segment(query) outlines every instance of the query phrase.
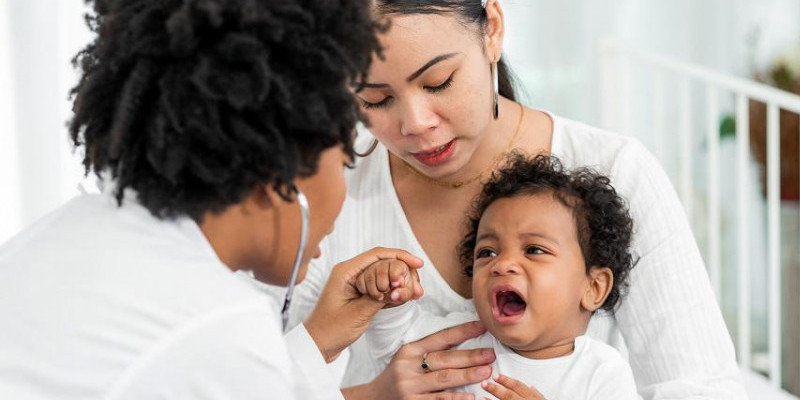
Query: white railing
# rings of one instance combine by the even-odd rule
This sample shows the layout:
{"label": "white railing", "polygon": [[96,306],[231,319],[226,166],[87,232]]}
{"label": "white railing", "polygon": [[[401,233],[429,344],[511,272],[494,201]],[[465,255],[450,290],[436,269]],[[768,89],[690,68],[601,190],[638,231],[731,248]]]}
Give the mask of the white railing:
{"label": "white railing", "polygon": [[[650,128],[654,136],[653,150],[660,159],[664,160],[666,110],[670,107],[677,108],[678,157],[677,189],[691,221],[694,214],[692,208],[695,187],[692,181],[694,174],[693,158],[697,134],[692,128],[693,113],[705,113],[704,135],[707,145],[708,184],[705,195],[707,210],[707,238],[706,261],[710,279],[719,301],[723,287],[721,247],[720,144],[719,124],[721,119],[720,92],[726,92],[735,97],[736,145],[737,226],[738,294],[737,355],[740,365],[747,369],[753,368],[751,341],[751,270],[749,248],[749,221],[752,216],[747,204],[750,200],[751,162],[749,138],[749,99],[757,100],[767,104],[767,187],[768,315],[768,348],[766,372],[773,387],[780,388],[782,383],[781,302],[780,193],[780,109],[800,113],[800,97],[753,81],[737,77],[661,55],[633,48],[608,38],[601,44],[601,105],[603,125],[608,128],[625,131],[633,128],[631,121],[636,112],[641,112],[641,102],[634,109],[630,94],[634,69],[647,72],[653,78],[647,82],[652,87],[635,89],[652,90],[652,116]],[[674,83],[678,95],[665,100],[665,85]],[[705,104],[697,100],[703,96],[693,96],[697,87],[704,90]]]}

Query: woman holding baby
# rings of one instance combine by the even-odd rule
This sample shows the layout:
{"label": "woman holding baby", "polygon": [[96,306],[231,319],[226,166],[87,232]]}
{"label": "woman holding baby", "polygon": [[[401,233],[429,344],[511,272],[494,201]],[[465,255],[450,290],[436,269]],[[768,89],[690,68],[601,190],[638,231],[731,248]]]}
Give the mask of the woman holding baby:
{"label": "woman holding baby", "polygon": [[[631,252],[636,258],[628,291],[614,312],[594,313],[585,334],[626,353],[640,394],[646,399],[679,398],[745,399],[734,355],[734,349],[710,286],[698,248],[672,185],[656,160],[637,141],[517,104],[503,55],[504,15],[499,0],[374,0],[374,13],[390,22],[389,29],[379,36],[384,49],[383,57],[375,57],[358,96],[369,122],[367,127],[376,140],[364,137],[356,147],[367,154],[347,176],[348,194],[334,231],[321,245],[322,257],[311,264],[306,281],[297,290],[291,325],[301,322],[313,307],[334,263],[377,246],[405,249],[423,259],[425,265],[419,272],[425,295],[416,302],[423,311],[441,316],[456,312],[475,312],[471,279],[465,275],[456,249],[466,233],[465,216],[470,214],[472,202],[508,152],[556,155],[568,169],[589,165],[610,178],[610,183],[627,202],[635,226]],[[480,326],[470,322],[402,346],[385,369],[376,369],[370,361],[368,344],[363,338],[352,345],[343,391],[348,399],[387,398],[472,398],[463,394],[437,392],[490,379],[495,352],[489,348],[449,349],[484,332]]]}

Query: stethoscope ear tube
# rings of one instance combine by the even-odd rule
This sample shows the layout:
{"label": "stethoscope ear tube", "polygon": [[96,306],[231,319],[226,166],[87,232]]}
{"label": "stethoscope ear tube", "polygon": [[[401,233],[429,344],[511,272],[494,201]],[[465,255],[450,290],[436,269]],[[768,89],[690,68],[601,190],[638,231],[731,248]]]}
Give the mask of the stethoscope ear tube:
{"label": "stethoscope ear tube", "polygon": [[302,218],[302,223],[300,243],[295,259],[292,272],[288,286],[283,307],[281,313],[283,328],[285,330],[288,324],[290,304],[304,253],[307,246],[308,234],[308,229],[310,213],[307,199],[300,189],[295,187],[298,202],[300,206]]}

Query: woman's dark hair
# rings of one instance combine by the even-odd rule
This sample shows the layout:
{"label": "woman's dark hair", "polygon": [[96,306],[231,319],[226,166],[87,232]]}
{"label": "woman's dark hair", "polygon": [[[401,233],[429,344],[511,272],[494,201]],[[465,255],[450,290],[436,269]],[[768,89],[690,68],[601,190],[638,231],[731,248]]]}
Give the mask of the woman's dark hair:
{"label": "woman's dark hair", "polygon": [[[587,168],[580,168],[567,172],[556,157],[540,155],[530,158],[515,152],[509,158],[506,165],[494,174],[475,202],[473,213],[468,222],[468,233],[460,244],[459,255],[466,274],[472,278],[474,254],[479,224],[482,214],[497,199],[544,194],[550,194],[573,213],[579,243],[585,263],[587,274],[593,266],[607,267],[612,271],[614,278],[613,286],[601,309],[612,312],[627,289],[629,273],[635,263],[630,249],[633,231],[633,224],[626,202],[610,184],[609,178]],[[523,210],[530,213],[538,210]]]}
{"label": "woman's dark hair", "polygon": [[[374,5],[381,16],[420,14],[451,14],[466,26],[475,26],[482,37],[485,31],[487,20],[486,10],[482,5],[480,0],[374,0]],[[517,101],[513,74],[502,56],[497,64],[499,93],[506,98]]]}
{"label": "woman's dark hair", "polygon": [[74,91],[74,115],[68,128],[75,147],[83,146],[85,172],[109,173],[115,181],[117,201],[121,204],[126,187],[135,190],[140,203],[159,219],[187,215],[200,222],[205,212],[219,212],[239,202],[261,184],[271,185],[286,200],[292,195],[294,179],[315,174],[321,151],[338,145],[352,155],[354,127],[359,118],[357,104],[350,88],[352,83],[363,79],[379,46],[368,0],[95,0],[87,21],[97,38],[76,56],[74,62],[83,74]]}

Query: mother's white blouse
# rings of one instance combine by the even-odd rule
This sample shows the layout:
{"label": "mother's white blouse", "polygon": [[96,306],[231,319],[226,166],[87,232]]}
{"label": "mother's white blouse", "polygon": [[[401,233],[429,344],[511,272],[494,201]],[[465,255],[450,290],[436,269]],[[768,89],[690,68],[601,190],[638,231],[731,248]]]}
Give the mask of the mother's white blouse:
{"label": "mother's white blouse", "polygon": [[[681,205],[671,183],[656,159],[635,139],[607,132],[572,121],[552,116],[554,123],[552,151],[569,168],[588,166],[610,176],[615,187],[628,201],[635,224],[634,253],[640,258],[631,275],[630,291],[615,316],[597,315],[591,320],[588,335],[618,348],[630,361],[640,394],[646,399],[746,399],[735,359],[733,346],[714,296],[698,249]],[[448,312],[473,310],[472,302],[453,291],[436,270],[413,234],[392,185],[386,148],[380,146],[372,155],[360,161],[358,167],[348,173],[348,195],[335,230],[322,245],[323,257],[313,262],[306,279],[299,287],[294,302],[292,322],[297,325],[310,312],[333,265],[376,246],[406,249],[426,261],[420,275],[426,294],[419,302],[424,309],[442,315]],[[361,339],[353,345],[344,385],[363,383],[377,374],[364,359],[369,356]]]}

